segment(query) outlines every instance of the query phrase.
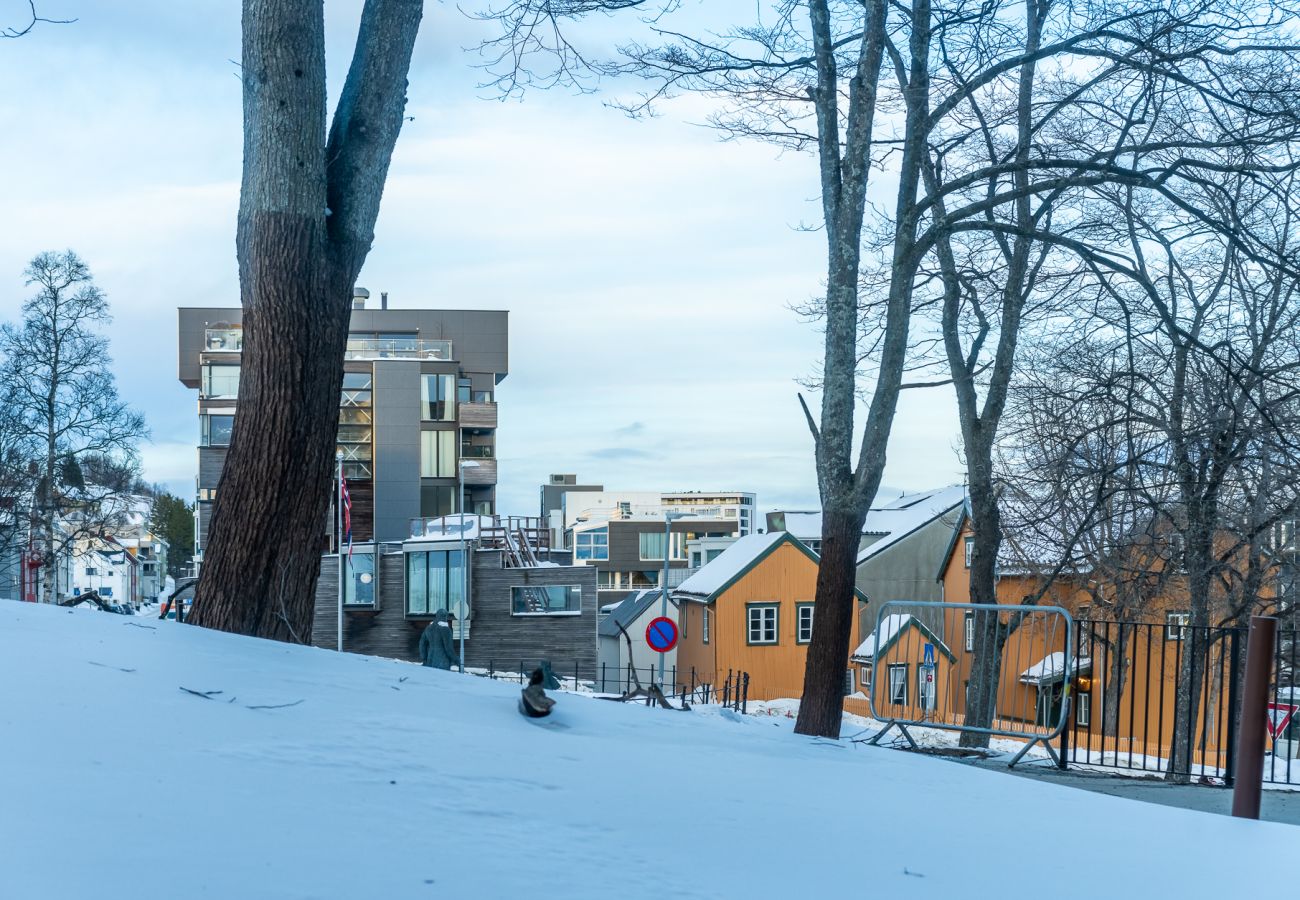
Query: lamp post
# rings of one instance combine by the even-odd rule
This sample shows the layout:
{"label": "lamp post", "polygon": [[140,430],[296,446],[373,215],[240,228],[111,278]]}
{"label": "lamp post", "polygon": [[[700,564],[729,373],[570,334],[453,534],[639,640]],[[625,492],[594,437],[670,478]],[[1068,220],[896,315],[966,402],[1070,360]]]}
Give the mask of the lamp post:
{"label": "lamp post", "polygon": [[344,453],[339,448],[336,452],[336,543],[338,566],[337,634],[337,652],[343,652],[343,620],[345,564],[342,541],[343,537],[343,465]]}
{"label": "lamp post", "polygon": [[466,460],[460,457],[460,448],[458,439],[457,456],[457,493],[456,506],[460,516],[462,579],[462,601],[461,608],[466,614],[458,620],[459,632],[459,671],[463,674],[465,670],[465,646],[466,626],[469,616],[469,547],[466,535],[466,523],[464,507],[464,468]]}
{"label": "lamp post", "polygon": [[[679,510],[664,509],[665,525],[665,536],[664,557],[661,588],[661,616],[667,617],[668,611],[668,597],[669,563],[671,548],[671,522],[682,517],[687,514]],[[659,653],[658,681],[662,690],[665,675],[666,653]]]}

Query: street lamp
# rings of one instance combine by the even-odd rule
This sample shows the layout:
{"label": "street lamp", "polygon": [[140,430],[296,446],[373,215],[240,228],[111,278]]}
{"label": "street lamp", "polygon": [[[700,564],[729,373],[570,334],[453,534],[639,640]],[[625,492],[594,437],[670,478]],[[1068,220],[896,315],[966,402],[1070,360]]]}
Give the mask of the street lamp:
{"label": "street lamp", "polygon": [[336,488],[336,528],[335,535],[336,539],[338,578],[337,631],[337,652],[343,652],[343,624],[345,563],[342,544],[343,534],[343,466],[344,454],[341,448],[336,450],[337,483]]}
{"label": "street lamp", "polygon": [[[665,525],[665,534],[664,557],[661,590],[661,617],[668,617],[668,595],[669,565],[671,542],[671,522],[684,517],[689,514],[680,510],[665,509],[664,513]],[[666,653],[659,653],[658,679],[661,690],[664,682],[666,659]]]}

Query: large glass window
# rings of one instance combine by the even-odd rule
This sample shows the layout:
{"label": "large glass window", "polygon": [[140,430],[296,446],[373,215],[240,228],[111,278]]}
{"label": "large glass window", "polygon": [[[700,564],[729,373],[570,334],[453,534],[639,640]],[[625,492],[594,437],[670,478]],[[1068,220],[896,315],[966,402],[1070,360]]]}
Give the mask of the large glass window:
{"label": "large glass window", "polygon": [[343,380],[340,405],[345,410],[352,408],[370,408],[372,399],[372,375],[368,372],[345,372]]}
{"label": "large glass window", "polygon": [[449,430],[444,431],[421,431],[421,476],[432,478],[456,477],[456,432]]}
{"label": "large glass window", "polygon": [[456,375],[447,375],[427,374],[421,376],[421,402],[422,418],[427,421],[454,421],[456,417]]}
{"label": "large glass window", "polygon": [[240,367],[236,365],[230,365],[208,364],[203,367],[202,376],[202,396],[206,398],[234,398],[238,396],[240,377]]}
{"label": "large glass window", "polygon": [[441,609],[457,614],[463,614],[465,603],[465,570],[462,550],[445,550],[411,551],[407,553],[407,575],[406,582],[407,614],[414,616],[430,616]]}
{"label": "large glass window", "polygon": [[[644,560],[663,560],[666,537],[664,532],[657,532],[639,533],[640,558]],[[670,545],[670,559],[679,560],[686,559],[685,549],[686,533],[672,533]]]}
{"label": "large glass window", "polygon": [[449,486],[423,485],[420,491],[420,513],[422,518],[431,518],[450,515],[456,512],[454,505],[455,488]]}
{"label": "large glass window", "polygon": [[556,615],[581,613],[581,587],[564,585],[519,585],[511,587],[512,615]]}
{"label": "large glass window", "polygon": [[211,414],[201,416],[202,433],[201,438],[201,445],[210,447],[229,446],[234,416],[230,414]]}
{"label": "large glass window", "polygon": [[375,603],[376,592],[375,557],[373,553],[355,550],[349,557],[346,553],[343,557],[346,575],[344,583],[344,604],[349,605],[373,607]]}
{"label": "large glass window", "polygon": [[597,528],[575,533],[575,557],[579,560],[608,560],[609,556],[608,538],[608,527]]}
{"label": "large glass window", "polygon": [[747,633],[748,643],[752,645],[761,644],[778,644],[778,627],[777,623],[778,609],[778,604],[752,604],[747,607]]}

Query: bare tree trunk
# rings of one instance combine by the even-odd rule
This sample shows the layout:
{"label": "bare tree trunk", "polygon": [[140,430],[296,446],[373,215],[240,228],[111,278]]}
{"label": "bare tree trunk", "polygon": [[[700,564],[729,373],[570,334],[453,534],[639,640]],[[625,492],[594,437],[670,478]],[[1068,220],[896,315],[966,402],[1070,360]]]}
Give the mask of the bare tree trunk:
{"label": "bare tree trunk", "polygon": [[309,642],[331,479],[352,287],[371,245],[385,178],[402,120],[407,72],[422,10],[421,0],[366,0],[356,50],[327,141],[323,9],[319,0],[245,0],[243,21],[244,169],[237,241],[245,331],[238,412],[214,507],[208,548],[191,621],[208,627],[296,642]]}

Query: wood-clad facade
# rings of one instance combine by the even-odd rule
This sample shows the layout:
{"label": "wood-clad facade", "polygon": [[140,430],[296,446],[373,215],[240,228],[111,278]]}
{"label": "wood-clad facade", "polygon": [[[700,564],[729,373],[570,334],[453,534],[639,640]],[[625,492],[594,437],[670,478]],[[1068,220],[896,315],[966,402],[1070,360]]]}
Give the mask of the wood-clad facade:
{"label": "wood-clad facade", "polygon": [[[589,567],[565,565],[529,567],[504,566],[500,550],[471,550],[472,566],[469,578],[471,603],[470,624],[465,643],[466,663],[468,667],[512,671],[532,667],[545,658],[566,675],[577,667],[583,678],[591,678],[596,669],[598,613],[595,571]],[[431,614],[409,614],[407,600],[407,554],[413,548],[431,546],[426,542],[379,544],[378,573],[373,607],[348,606],[344,613],[344,649],[351,652],[417,661],[419,636],[432,619]],[[338,558],[332,554],[322,557],[312,641],[315,646],[334,648],[337,640]],[[518,614],[511,605],[515,587],[569,586],[577,589],[581,599],[577,611],[558,614]]]}
{"label": "wood-clad facade", "polygon": [[[721,685],[731,671],[749,673],[749,700],[801,697],[819,558],[793,537],[785,533],[726,584],[706,598],[694,599],[678,594],[681,634],[677,660],[679,680]],[[863,604],[866,598],[857,592],[843,599],[844,603]],[[855,614],[851,647],[860,642],[858,618]],[[710,565],[727,564],[727,554],[740,547],[735,544]],[[846,680],[855,676],[846,659]]]}

